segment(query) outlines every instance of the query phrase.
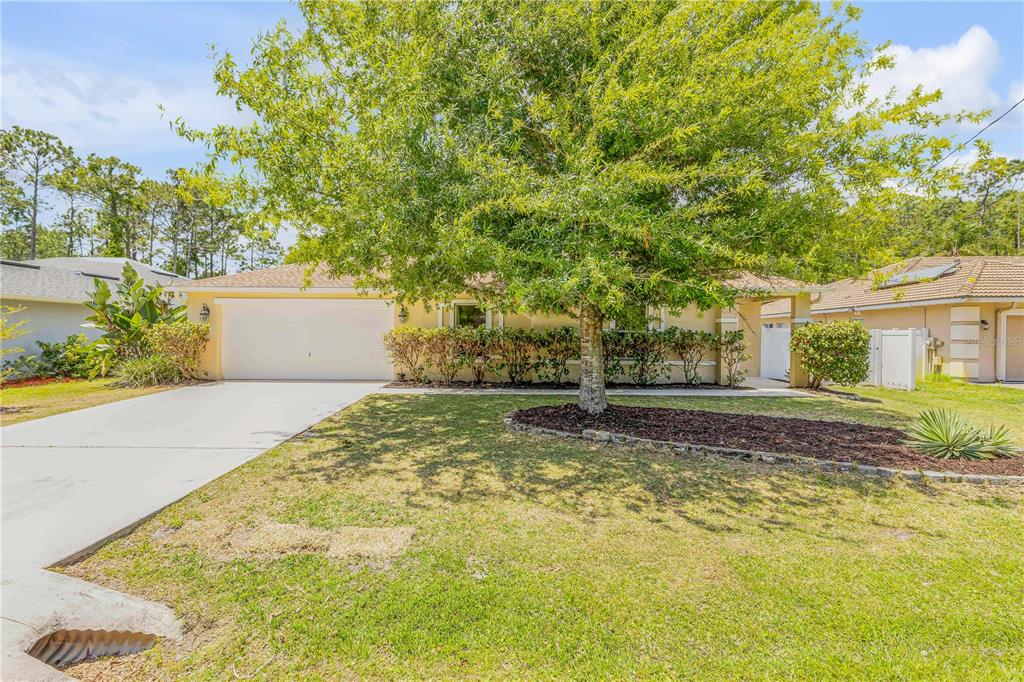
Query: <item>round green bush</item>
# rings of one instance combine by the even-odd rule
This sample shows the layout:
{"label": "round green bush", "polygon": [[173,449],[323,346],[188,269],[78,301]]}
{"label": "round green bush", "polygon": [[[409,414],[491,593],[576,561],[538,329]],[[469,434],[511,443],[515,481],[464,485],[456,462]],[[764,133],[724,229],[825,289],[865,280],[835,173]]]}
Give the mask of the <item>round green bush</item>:
{"label": "round green bush", "polygon": [[824,381],[848,387],[867,380],[869,369],[870,333],[860,323],[849,321],[833,321],[824,323],[815,323],[794,329],[791,336],[790,349],[798,354],[811,379],[811,387],[818,388]]}

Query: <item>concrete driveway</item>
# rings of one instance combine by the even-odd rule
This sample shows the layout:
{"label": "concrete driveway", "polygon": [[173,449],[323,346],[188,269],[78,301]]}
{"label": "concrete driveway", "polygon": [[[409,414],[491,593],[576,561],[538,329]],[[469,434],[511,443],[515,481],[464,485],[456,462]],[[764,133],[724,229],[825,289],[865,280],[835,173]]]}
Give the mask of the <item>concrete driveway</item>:
{"label": "concrete driveway", "polygon": [[58,679],[64,676],[22,653],[41,635],[58,628],[139,630],[162,635],[175,635],[177,623],[169,609],[42,569],[73,558],[123,532],[160,509],[379,388],[381,383],[287,382],[232,382],[193,386],[9,426],[0,430],[2,494],[2,578],[3,656],[0,668],[2,679]]}

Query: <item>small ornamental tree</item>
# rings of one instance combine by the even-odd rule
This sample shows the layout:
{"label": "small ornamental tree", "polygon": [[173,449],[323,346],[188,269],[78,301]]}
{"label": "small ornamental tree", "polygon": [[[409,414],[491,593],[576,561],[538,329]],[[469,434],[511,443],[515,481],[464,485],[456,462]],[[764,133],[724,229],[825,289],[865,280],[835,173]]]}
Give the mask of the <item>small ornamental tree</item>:
{"label": "small ornamental tree", "polygon": [[687,329],[675,329],[671,338],[672,348],[679,357],[682,364],[683,382],[692,385],[699,385],[702,381],[700,370],[700,364],[706,353],[714,347],[716,337],[711,332]]}
{"label": "small ornamental tree", "polygon": [[494,337],[494,352],[499,356],[492,362],[496,372],[505,371],[511,384],[519,384],[525,382],[530,371],[534,369],[537,363],[536,352],[540,343],[540,334],[532,330],[516,329],[506,329]]}
{"label": "small ornamental tree", "polygon": [[459,372],[469,364],[469,359],[462,351],[462,345],[461,340],[456,330],[446,327],[424,329],[424,338],[425,344],[424,351],[427,365],[438,372],[443,383],[450,384],[454,382]]}
{"label": "small ornamental tree", "polygon": [[536,370],[539,378],[543,381],[550,381],[556,384],[562,383],[568,375],[568,361],[578,357],[580,345],[578,332],[576,328],[563,326],[541,332],[540,343],[542,355],[538,361]]}
{"label": "small ornamental tree", "polygon": [[[28,320],[15,321],[11,318],[24,311],[24,307],[16,306],[0,305],[0,354],[0,361],[7,355],[24,352],[24,348],[11,345],[7,343],[23,336],[31,331],[27,326]],[[0,384],[17,372],[5,364],[0,373]]]}
{"label": "small ornamental tree", "polygon": [[266,221],[290,223],[303,239],[303,258],[357,278],[358,285],[392,292],[399,302],[453,300],[465,291],[493,309],[573,315],[579,320],[581,369],[579,405],[595,414],[607,408],[601,336],[604,323],[640,305],[705,309],[732,304],[738,293],[726,283],[743,269],[770,273],[829,258],[816,247],[846,228],[845,214],[852,202],[870,206],[894,194],[893,184],[918,180],[949,147],[949,140],[926,133],[948,117],[927,110],[941,95],[916,90],[905,100],[867,98],[866,76],[892,65],[892,58],[870,48],[849,27],[860,11],[843,5],[827,11],[818,2],[682,1],[596,3],[561,0],[462,0],[435,2],[300,0],[302,27],[280,26],[254,43],[248,67],[223,54],[214,74],[220,92],[254,115],[254,122],[202,132],[179,126],[182,134],[209,144],[211,172],[225,162],[236,162],[247,200],[262,202]]}
{"label": "small ornamental tree", "polygon": [[487,370],[491,366],[492,356],[494,351],[496,332],[484,327],[465,327],[457,329],[461,353],[465,356],[465,361],[472,371],[475,384],[482,384]]}
{"label": "small ornamental tree", "polygon": [[847,386],[858,384],[866,380],[869,372],[870,334],[860,323],[851,321],[831,321],[833,322],[811,324],[793,329],[790,343],[791,349],[798,354],[809,375],[811,388],[818,388],[824,382]]}
{"label": "small ornamental tree", "polygon": [[747,351],[743,332],[738,330],[724,332],[715,338],[713,346],[718,352],[719,361],[722,365],[725,384],[731,387],[739,386],[746,379],[746,371],[740,365],[751,357]]}
{"label": "small ornamental tree", "polygon": [[384,337],[383,344],[393,362],[399,369],[400,376],[415,381],[423,381],[425,377],[423,365],[426,353],[426,330],[418,327],[402,326],[389,330]]}

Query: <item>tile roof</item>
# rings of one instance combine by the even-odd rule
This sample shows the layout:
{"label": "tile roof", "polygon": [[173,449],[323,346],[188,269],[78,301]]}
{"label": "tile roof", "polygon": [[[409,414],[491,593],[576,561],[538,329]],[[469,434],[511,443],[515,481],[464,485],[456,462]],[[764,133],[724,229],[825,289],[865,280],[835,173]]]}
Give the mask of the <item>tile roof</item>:
{"label": "tile roof", "polygon": [[[864,277],[841,280],[830,284],[817,301],[812,303],[812,312],[882,305],[905,304],[960,298],[1024,298],[1024,257],[969,256],[965,257],[916,257],[872,271]],[[914,272],[943,265],[956,267],[953,271],[933,279],[882,288],[878,284],[897,274]],[[775,301],[762,307],[762,315],[789,315],[789,301]]]}
{"label": "tile roof", "polygon": [[187,289],[222,288],[277,288],[290,289],[313,288],[335,288],[350,289],[355,287],[355,279],[351,277],[332,277],[325,265],[316,266],[310,273],[308,264],[290,264],[264,269],[191,281],[177,288]]}
{"label": "tile roof", "polygon": [[794,291],[801,290],[820,290],[819,285],[812,284],[774,275],[759,275],[749,272],[743,272],[725,282],[734,288],[744,291],[751,292]]}
{"label": "tile roof", "polygon": [[[120,279],[120,275],[127,258],[52,258],[20,262],[7,260],[0,265],[0,299],[31,299],[73,303],[83,303],[93,289],[93,277],[98,276],[110,280],[111,285]],[[172,282],[186,282],[187,278],[158,270],[137,261],[128,260],[148,284],[165,285]]]}

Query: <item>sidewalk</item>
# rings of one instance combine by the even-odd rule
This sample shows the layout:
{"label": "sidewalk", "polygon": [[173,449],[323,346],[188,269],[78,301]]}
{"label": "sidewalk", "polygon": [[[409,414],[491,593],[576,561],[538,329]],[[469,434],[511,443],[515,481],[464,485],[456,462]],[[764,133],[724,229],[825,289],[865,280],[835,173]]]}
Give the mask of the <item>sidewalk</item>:
{"label": "sidewalk", "polygon": [[[610,388],[606,390],[609,396],[714,397],[809,397],[806,393],[788,387],[786,383],[769,379],[754,378],[746,380],[740,389],[713,388]],[[504,388],[479,388],[383,387],[375,392],[381,394],[443,394],[468,395],[577,395],[578,391],[574,389]]]}

